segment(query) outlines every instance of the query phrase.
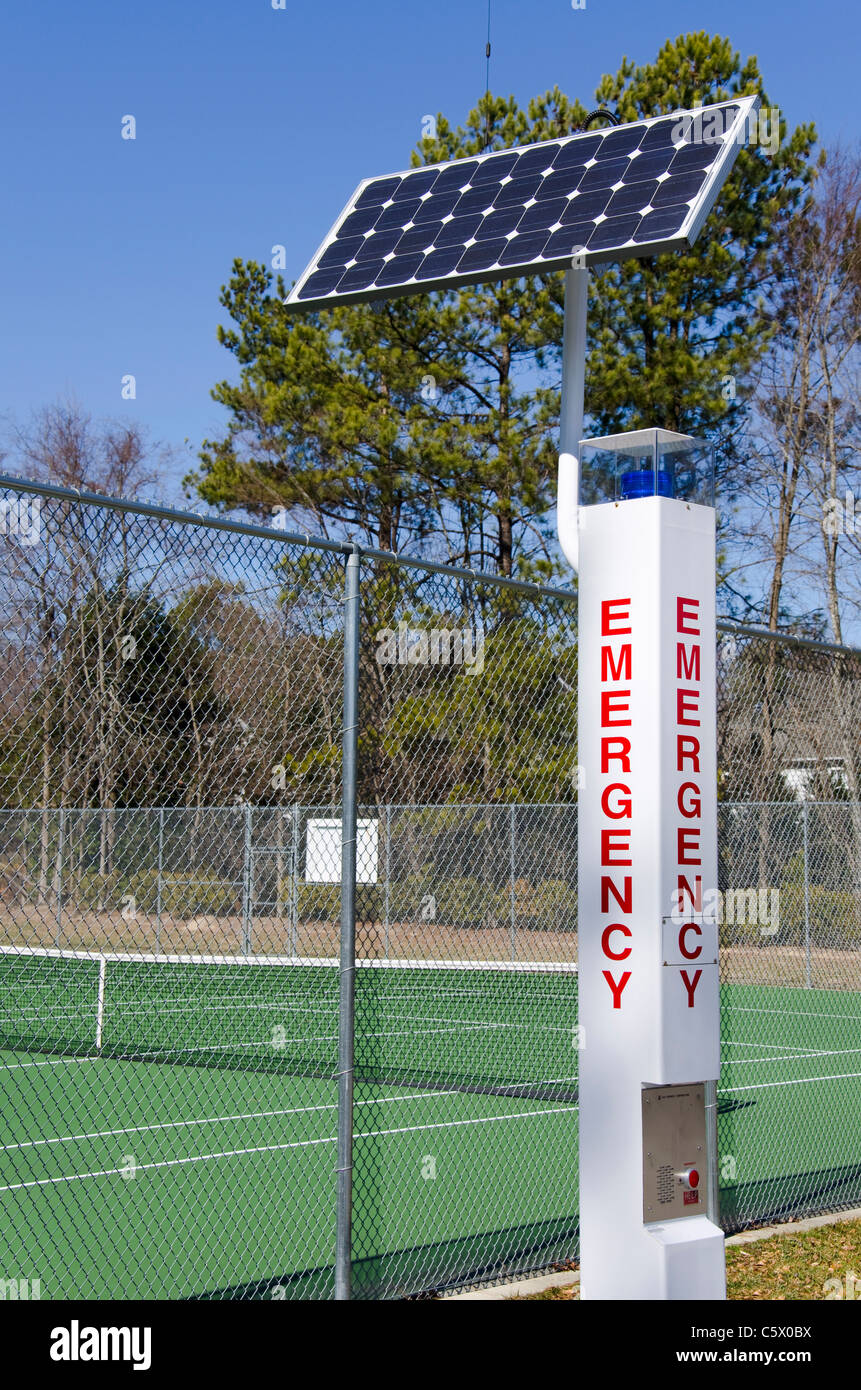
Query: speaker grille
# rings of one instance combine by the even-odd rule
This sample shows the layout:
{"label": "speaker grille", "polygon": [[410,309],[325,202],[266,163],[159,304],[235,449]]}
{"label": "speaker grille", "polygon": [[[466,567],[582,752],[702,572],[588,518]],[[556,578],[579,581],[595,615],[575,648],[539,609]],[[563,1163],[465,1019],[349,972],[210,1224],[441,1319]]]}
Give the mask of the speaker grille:
{"label": "speaker grille", "polygon": [[661,1165],[657,1171],[657,1181],[658,1199],[661,1204],[672,1203],[674,1196],[674,1173],[672,1165]]}

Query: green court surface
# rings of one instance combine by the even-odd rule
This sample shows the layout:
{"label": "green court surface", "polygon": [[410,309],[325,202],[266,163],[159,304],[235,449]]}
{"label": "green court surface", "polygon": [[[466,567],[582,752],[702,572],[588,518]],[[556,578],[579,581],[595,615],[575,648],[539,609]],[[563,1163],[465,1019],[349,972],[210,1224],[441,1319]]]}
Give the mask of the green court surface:
{"label": "green court surface", "polygon": [[719,1126],[722,1222],[727,1230],[813,1211],[857,1204],[861,1199],[861,992],[734,984],[722,988],[722,1073],[719,1097]]}
{"label": "green court surface", "polygon": [[[201,1296],[331,1296],[335,1229],[335,1086],[331,1083],[198,1068],[192,1085],[175,1068],[106,1059],[62,1061],[6,1053],[0,1061],[6,1098],[0,1140],[0,1267],[24,1278],[40,1278],[43,1296],[108,1298]],[[576,1165],[576,1110],[571,1106],[457,1092],[445,1094],[360,1085],[356,1109],[355,1244],[359,1287],[394,1281],[398,1291],[423,1287],[432,1261],[435,1278],[448,1281],[475,1261],[481,1266],[523,1255],[525,1244],[551,1253],[576,1207],[572,1184]],[[32,1141],[51,1125],[46,1141]],[[555,1172],[544,1165],[552,1153]]]}
{"label": "green court surface", "polygon": [[[0,1269],[41,1282],[43,1297],[327,1297],[333,1293],[336,1177],[337,970],[328,964],[184,960],[167,963],[45,952],[0,954],[3,1107],[0,1134]],[[354,1290],[359,1297],[414,1292],[506,1267],[539,1267],[569,1256],[576,1239],[576,974],[572,968],[444,964],[357,970],[354,1177]]]}
{"label": "green court surface", "polygon": [[[326,964],[70,959],[65,953],[16,953],[0,958],[0,1100],[0,1276],[41,1281],[42,1298],[332,1297],[335,1234],[337,970]],[[353,1249],[355,1295],[393,1297],[541,1267],[572,1258],[577,1237],[576,972],[569,968],[426,964],[357,970]],[[723,1214],[730,1227],[861,1199],[861,994],[734,985],[723,989],[724,1062],[719,1108]]]}

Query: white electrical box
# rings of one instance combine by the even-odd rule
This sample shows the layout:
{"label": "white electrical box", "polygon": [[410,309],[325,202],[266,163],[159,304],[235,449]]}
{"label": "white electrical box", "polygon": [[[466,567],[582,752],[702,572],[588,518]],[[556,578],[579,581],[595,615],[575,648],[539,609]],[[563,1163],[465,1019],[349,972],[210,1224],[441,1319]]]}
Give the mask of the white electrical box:
{"label": "white electrical box", "polygon": [[[308,820],[306,834],[305,882],[311,884],[340,884],[342,861],[342,823],[340,818],[317,818]],[[378,880],[378,821],[374,819],[358,819],[357,827],[356,882],[362,884],[376,884]]]}

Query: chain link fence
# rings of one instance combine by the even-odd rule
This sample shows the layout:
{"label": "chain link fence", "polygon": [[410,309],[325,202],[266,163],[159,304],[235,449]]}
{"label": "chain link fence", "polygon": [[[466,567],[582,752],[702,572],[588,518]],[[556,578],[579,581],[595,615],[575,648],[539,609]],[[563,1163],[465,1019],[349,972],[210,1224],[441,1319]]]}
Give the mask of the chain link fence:
{"label": "chain link fence", "polygon": [[[3,479],[0,683],[0,1278],[23,1297],[36,1284],[43,1297],[402,1298],[568,1265],[577,1255],[577,893],[576,604],[574,595],[248,526]],[[719,1094],[721,1201],[726,1229],[860,1202],[861,806],[858,787],[861,672],[858,653],[760,634],[724,622],[719,635],[720,900],[724,1067]]]}

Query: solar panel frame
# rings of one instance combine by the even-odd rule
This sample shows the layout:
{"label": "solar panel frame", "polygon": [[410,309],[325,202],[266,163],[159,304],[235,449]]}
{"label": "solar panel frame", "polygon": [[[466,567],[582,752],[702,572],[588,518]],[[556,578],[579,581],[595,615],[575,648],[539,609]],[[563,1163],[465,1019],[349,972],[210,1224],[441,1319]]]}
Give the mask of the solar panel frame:
{"label": "solar panel frame", "polygon": [[[312,259],[283,302],[288,311],[316,311],[325,308],[400,297],[419,292],[460,288],[473,284],[546,273],[569,268],[576,251],[579,266],[590,266],[661,254],[694,243],[733,164],[740,144],[739,137],[759,103],[757,96],[731,98],[702,108],[665,113],[642,121],[630,122],[600,133],[586,132],[477,156],[407,169],[393,174],[364,179],[359,183]],[[436,264],[414,265],[411,279],[397,279],[391,284],[376,284],[376,277],[394,262],[384,262],[367,284],[368,273],[380,258],[366,252],[355,265],[342,267],[342,275],[350,277],[346,291],[337,293],[338,277],[333,288],[303,299],[299,297],[314,275],[325,273],[331,281],[337,268],[333,261],[321,266],[321,260],[337,243],[349,217],[378,206],[393,225],[374,229],[385,233],[396,229],[395,213],[414,204],[413,190],[402,181],[437,170],[436,179],[449,174],[437,191],[452,193],[461,186],[455,182],[454,172],[461,165],[470,194],[486,183],[488,190],[487,207],[492,207],[491,217],[507,209],[509,196],[499,178],[481,177],[482,167],[495,160],[504,162],[503,156],[515,156],[510,169],[524,168],[523,174],[513,176],[527,191],[534,182],[535,151],[547,147],[551,179],[566,167],[566,152],[579,141],[606,141],[615,136],[615,144],[593,145],[591,158],[604,147],[605,157],[591,165],[589,185],[580,197],[593,199],[596,206],[606,191],[608,204],[618,191],[606,185],[607,174],[600,166],[622,164],[615,147],[627,144],[627,133],[640,126],[645,132],[638,143],[642,158],[659,156],[649,167],[661,162],[661,151],[669,152],[673,142],[659,128],[651,141],[646,142],[650,130],[686,119],[706,122],[711,114],[729,108],[736,108],[735,116],[720,142],[700,141],[702,145],[720,143],[721,149],[705,171],[683,159],[673,171],[678,151],[668,161],[664,172],[679,182],[679,191],[691,188],[694,175],[706,172],[706,178],[692,198],[669,204],[666,198],[655,206],[651,216],[655,237],[634,241],[632,233],[621,241],[635,214],[610,217],[615,226],[608,228],[605,220],[591,226],[592,235],[603,229],[598,239],[608,244],[579,248],[575,237],[565,255],[553,252],[548,259],[542,259],[543,250],[529,260],[518,259],[508,246],[499,251],[511,260],[487,264],[487,252],[478,249],[500,244],[498,238],[481,238],[471,247],[461,243],[436,243]],[[465,270],[445,269],[453,257],[442,253],[459,245],[462,258],[472,251]],[[680,223],[670,235],[657,229],[674,222],[670,208],[680,208],[685,201],[689,209]],[[523,227],[523,243],[533,248],[538,244],[540,227]],[[544,239],[544,245],[562,239],[562,230],[550,228]],[[449,216],[474,217],[459,201]],[[573,197],[566,212],[569,225],[577,226]],[[384,209],[385,199],[377,200],[387,188],[392,207]],[[521,206],[525,215],[536,202],[526,200]],[[377,190],[371,202],[366,195],[376,184]],[[632,188],[638,179],[622,185],[625,190]],[[525,166],[518,165],[525,155],[531,157]],[[644,175],[643,184],[654,182],[652,177]],[[414,228],[401,229],[401,236],[406,236]],[[429,219],[429,232],[439,219]],[[666,179],[658,185],[658,192],[666,185]],[[424,267],[428,273],[423,277],[419,272]],[[568,166],[576,162],[568,155]]]}

